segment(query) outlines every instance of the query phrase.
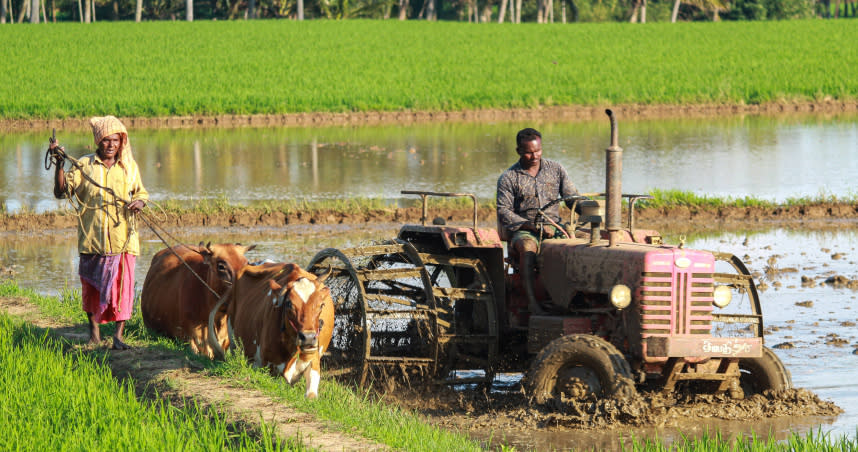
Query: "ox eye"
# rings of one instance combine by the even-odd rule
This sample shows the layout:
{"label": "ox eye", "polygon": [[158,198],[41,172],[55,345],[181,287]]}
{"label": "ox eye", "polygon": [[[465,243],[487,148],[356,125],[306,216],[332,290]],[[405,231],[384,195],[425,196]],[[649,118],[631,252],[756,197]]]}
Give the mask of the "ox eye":
{"label": "ox eye", "polygon": [[226,272],[228,269],[227,265],[223,262],[218,262],[217,265],[218,270],[221,271]]}

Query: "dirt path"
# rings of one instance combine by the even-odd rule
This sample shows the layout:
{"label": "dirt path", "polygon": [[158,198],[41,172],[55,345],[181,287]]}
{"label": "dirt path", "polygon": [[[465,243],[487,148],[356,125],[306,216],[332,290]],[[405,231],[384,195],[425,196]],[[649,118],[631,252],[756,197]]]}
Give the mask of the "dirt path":
{"label": "dirt path", "polygon": [[[142,397],[152,397],[154,392],[178,405],[195,398],[202,406],[214,408],[225,417],[227,422],[249,425],[258,430],[261,418],[268,426],[275,426],[280,438],[299,439],[305,445],[322,451],[339,451],[388,450],[387,446],[363,438],[350,436],[334,430],[311,415],[291,409],[287,404],[277,401],[257,390],[235,387],[217,378],[205,375],[200,365],[179,354],[160,351],[148,348],[136,348],[126,351],[110,351],[108,363],[114,376],[120,379],[133,378],[138,395]],[[87,326],[60,323],[42,317],[37,307],[20,298],[0,297],[0,309],[13,316],[21,318],[41,328],[49,328],[69,340],[82,343],[88,339]],[[75,346],[85,350],[93,347],[82,344]],[[109,347],[109,340],[105,340],[102,347]]]}
{"label": "dirt path", "polygon": [[[129,129],[178,128],[291,127],[308,127],[457,122],[548,120],[565,121],[603,119],[606,106],[557,106],[532,109],[490,109],[443,112],[414,111],[331,113],[324,112],[257,115],[180,116],[175,117],[137,118],[121,118]],[[646,105],[630,104],[609,106],[622,119],[649,119],[683,117],[703,117],[748,114],[780,115],[793,114],[833,114],[858,112],[858,102],[821,100],[809,102],[774,102],[761,104]],[[26,120],[0,119],[0,131],[26,131],[49,130],[53,127],[64,130],[89,130],[88,118],[72,118],[68,119],[32,119]]]}

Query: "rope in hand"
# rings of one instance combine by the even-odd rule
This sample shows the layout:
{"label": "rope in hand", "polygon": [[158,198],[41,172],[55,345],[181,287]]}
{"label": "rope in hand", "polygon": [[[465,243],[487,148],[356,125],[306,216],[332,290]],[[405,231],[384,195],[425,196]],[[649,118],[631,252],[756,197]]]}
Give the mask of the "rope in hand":
{"label": "rope in hand", "polygon": [[[84,171],[78,160],[66,154],[63,147],[58,146],[47,149],[45,157],[45,169],[49,170],[54,166],[62,168],[66,159],[72,164],[88,182],[109,194],[113,197],[113,204],[117,211],[125,208],[131,202],[116,195],[115,191],[98,183]],[[162,242],[184,265],[211,293],[217,297],[222,296],[206,283],[204,279],[193,270],[190,266],[159,233],[156,229],[153,221],[145,214],[141,211],[136,213],[139,218],[143,221]],[[182,246],[199,253],[200,252],[170,236]],[[57,143],[54,130],[53,136],[49,140],[52,146]],[[165,234],[170,235],[165,230],[161,227],[162,230]]]}

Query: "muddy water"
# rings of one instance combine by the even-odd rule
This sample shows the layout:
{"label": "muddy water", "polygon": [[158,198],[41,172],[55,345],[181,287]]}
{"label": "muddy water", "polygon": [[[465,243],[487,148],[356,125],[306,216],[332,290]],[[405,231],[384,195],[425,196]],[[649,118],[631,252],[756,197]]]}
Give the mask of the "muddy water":
{"label": "muddy water", "polygon": [[[562,162],[579,188],[585,192],[604,191],[604,151],[610,135],[607,121],[554,123],[537,121],[532,123],[460,123],[359,127],[162,130],[133,130],[131,140],[147,186],[155,200],[173,200],[190,204],[206,199],[242,204],[288,199],[338,199],[357,196],[398,200],[402,189],[472,192],[485,199],[493,197],[498,174],[515,161],[514,132],[529,125],[543,130],[545,157]],[[620,119],[621,146],[625,149],[623,189],[627,192],[645,192],[652,189],[679,189],[707,195],[742,197],[749,194],[771,200],[827,194],[842,196],[855,194],[854,174],[858,174],[858,159],[848,158],[858,146],[858,116],[853,114],[833,117],[813,116],[766,117],[762,116],[645,120]],[[35,130],[26,134],[8,133],[0,137],[0,209],[14,212],[25,208],[41,212],[64,206],[50,196],[51,176],[43,167],[43,156],[50,131]],[[88,133],[59,130],[59,138],[73,156],[85,154],[92,138]]]}
{"label": "muddy water", "polygon": [[[820,429],[833,435],[855,435],[858,422],[858,324],[857,290],[824,282],[839,275],[841,281],[858,280],[858,231],[845,229],[834,232],[801,232],[782,230],[744,234],[733,233],[689,239],[687,247],[731,252],[743,258],[767,288],[761,292],[767,346],[772,347],[790,371],[795,386],[808,389],[843,408],[845,412],[837,417],[760,419],[752,423],[712,419],[676,420],[659,427],[607,429],[584,431],[549,428],[521,430],[512,425],[483,428],[471,433],[476,437],[489,441],[510,443],[524,450],[582,449],[617,450],[621,445],[620,438],[657,438],[668,443],[685,436],[697,437],[708,431],[720,430],[724,435],[746,435],[752,433],[784,439],[792,432],[803,434]],[[249,253],[251,259],[289,260],[304,264],[319,250],[328,247],[347,247],[394,236],[397,226],[383,224],[358,227],[325,226],[277,228],[238,232],[225,228],[213,228],[183,231],[177,238],[192,243],[209,240],[254,243],[259,247]],[[64,288],[77,289],[79,285],[76,275],[77,257],[72,230],[36,235],[9,233],[0,235],[0,267],[4,274],[12,272],[20,284],[53,295]],[[144,236],[143,254],[139,260],[137,278],[140,287],[152,255],[163,247],[156,238]],[[516,381],[520,375],[503,375],[506,381]],[[667,236],[668,241],[675,243],[678,238]]]}
{"label": "muddy water", "polygon": [[846,412],[822,430],[855,435],[858,422],[858,310],[858,285],[848,286],[825,281],[839,276],[850,281],[858,279],[858,231],[822,232],[801,232],[780,230],[753,235],[726,234],[719,237],[690,241],[689,246],[699,248],[732,252],[741,257],[745,257],[752,270],[761,273],[761,281],[769,287],[761,295],[767,346],[772,347],[790,371],[795,386],[812,390],[823,398],[835,401]]}
{"label": "muddy water", "polygon": [[[394,237],[398,228],[394,225],[372,224],[359,227],[341,225],[297,226],[286,228],[258,228],[250,232],[236,232],[226,228],[201,228],[170,232],[171,236],[164,237],[171,244],[178,243],[197,244],[201,242],[255,244],[256,248],[246,254],[251,262],[267,259],[294,262],[304,265],[319,251],[328,247],[340,248],[354,246],[376,239]],[[55,295],[66,289],[79,289],[79,279],[76,275],[78,260],[76,230],[46,231],[36,233],[8,232],[0,234],[0,277],[14,277],[22,287],[31,287],[46,294]],[[141,232],[141,252],[136,265],[136,280],[138,292],[142,285],[153,255],[165,247],[162,241],[147,229]]]}

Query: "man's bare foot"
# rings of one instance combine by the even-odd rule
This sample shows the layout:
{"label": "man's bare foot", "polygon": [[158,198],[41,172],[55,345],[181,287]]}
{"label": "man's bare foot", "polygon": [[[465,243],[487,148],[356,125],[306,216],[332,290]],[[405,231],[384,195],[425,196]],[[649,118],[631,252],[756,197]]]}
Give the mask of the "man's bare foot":
{"label": "man's bare foot", "polygon": [[114,337],[113,338],[113,342],[112,349],[115,350],[128,350],[132,347],[123,342],[120,338]]}
{"label": "man's bare foot", "polygon": [[98,336],[91,336],[88,342],[88,344],[95,345],[99,344],[101,342],[101,338]]}

